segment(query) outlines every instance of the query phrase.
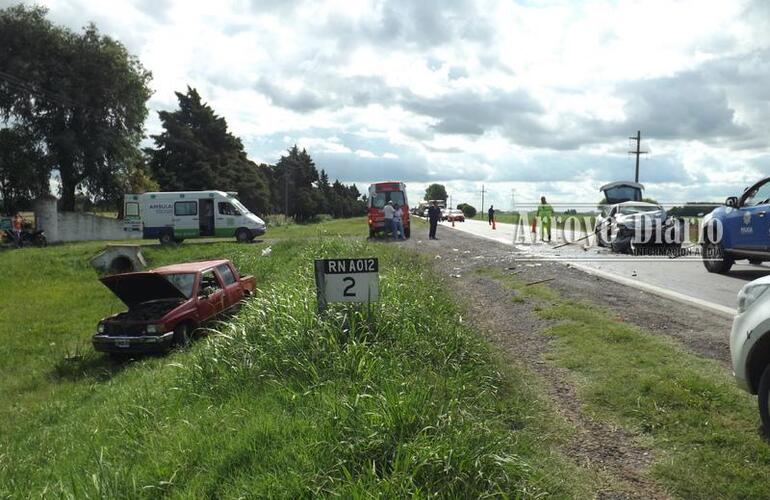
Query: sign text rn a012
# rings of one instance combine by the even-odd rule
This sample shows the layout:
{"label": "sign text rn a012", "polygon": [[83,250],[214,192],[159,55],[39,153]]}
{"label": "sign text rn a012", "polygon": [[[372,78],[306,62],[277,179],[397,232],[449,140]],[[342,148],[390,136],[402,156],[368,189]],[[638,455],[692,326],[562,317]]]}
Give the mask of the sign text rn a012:
{"label": "sign text rn a012", "polygon": [[323,309],[328,302],[352,302],[367,303],[377,301],[379,297],[379,263],[377,258],[355,258],[323,259],[315,260],[315,276],[319,309]]}

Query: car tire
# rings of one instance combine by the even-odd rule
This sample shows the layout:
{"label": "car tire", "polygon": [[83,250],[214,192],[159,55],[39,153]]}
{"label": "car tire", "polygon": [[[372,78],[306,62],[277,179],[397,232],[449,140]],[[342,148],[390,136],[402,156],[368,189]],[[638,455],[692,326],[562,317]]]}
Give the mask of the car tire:
{"label": "car tire", "polygon": [[172,233],[166,233],[162,234],[159,238],[160,243],[163,245],[169,245],[173,243],[174,243],[174,238]]}
{"label": "car tire", "polygon": [[723,247],[721,243],[717,243],[706,240],[703,244],[702,249],[703,262],[704,266],[708,272],[722,274],[728,273],[734,263],[734,258],[726,256]]}
{"label": "car tire", "polygon": [[246,230],[248,229],[240,228],[236,233],[235,238],[236,236],[236,241],[240,243],[247,243],[253,240],[253,238],[250,231]]}
{"label": "car tire", "polygon": [[190,345],[191,329],[189,325],[184,323],[178,325],[174,330],[173,341],[174,346],[181,348],[184,348]]}
{"label": "car tire", "polygon": [[770,437],[770,365],[768,365],[761,376],[758,387],[758,406],[763,432],[766,437]]}

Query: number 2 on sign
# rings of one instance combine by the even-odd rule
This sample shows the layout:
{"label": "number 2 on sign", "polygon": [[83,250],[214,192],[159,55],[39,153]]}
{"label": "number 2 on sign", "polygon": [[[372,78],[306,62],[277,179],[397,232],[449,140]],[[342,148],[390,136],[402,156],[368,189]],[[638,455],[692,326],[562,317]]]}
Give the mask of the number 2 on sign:
{"label": "number 2 on sign", "polygon": [[349,283],[345,288],[343,294],[343,296],[348,297],[356,297],[355,293],[350,293],[350,290],[355,286],[355,282],[354,278],[350,277],[345,277],[342,282]]}

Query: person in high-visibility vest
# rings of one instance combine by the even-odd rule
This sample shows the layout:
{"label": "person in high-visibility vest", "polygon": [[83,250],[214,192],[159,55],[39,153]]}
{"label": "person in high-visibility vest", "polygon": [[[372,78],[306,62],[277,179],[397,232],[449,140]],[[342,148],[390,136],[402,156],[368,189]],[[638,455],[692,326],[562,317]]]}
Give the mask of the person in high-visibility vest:
{"label": "person in high-visibility vest", "polygon": [[16,238],[16,242],[18,246],[21,246],[21,234],[23,229],[24,223],[24,219],[20,213],[16,213],[16,214],[12,220],[12,230]]}
{"label": "person in high-visibility vest", "polygon": [[545,242],[545,235],[547,232],[548,240],[551,243],[551,221],[553,214],[553,208],[547,203],[546,199],[543,195],[541,198],[541,203],[538,207],[536,217],[540,219],[541,225],[541,240]]}

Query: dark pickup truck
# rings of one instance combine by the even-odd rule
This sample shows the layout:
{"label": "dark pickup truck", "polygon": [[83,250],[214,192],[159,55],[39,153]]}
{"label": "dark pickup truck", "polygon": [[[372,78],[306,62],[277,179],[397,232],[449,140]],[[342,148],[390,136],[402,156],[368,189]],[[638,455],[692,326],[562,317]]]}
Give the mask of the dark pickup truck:
{"label": "dark pickup truck", "polygon": [[253,293],[255,286],[255,278],[251,276],[241,277],[229,259],[177,264],[159,268],[152,271],[120,274],[105,277],[100,280],[128,306],[128,310],[105,318],[99,322],[96,333],[92,338],[92,344],[97,351],[112,353],[136,353],[165,351],[176,345],[184,346],[189,343],[192,332],[200,325],[238,306],[243,299]]}

